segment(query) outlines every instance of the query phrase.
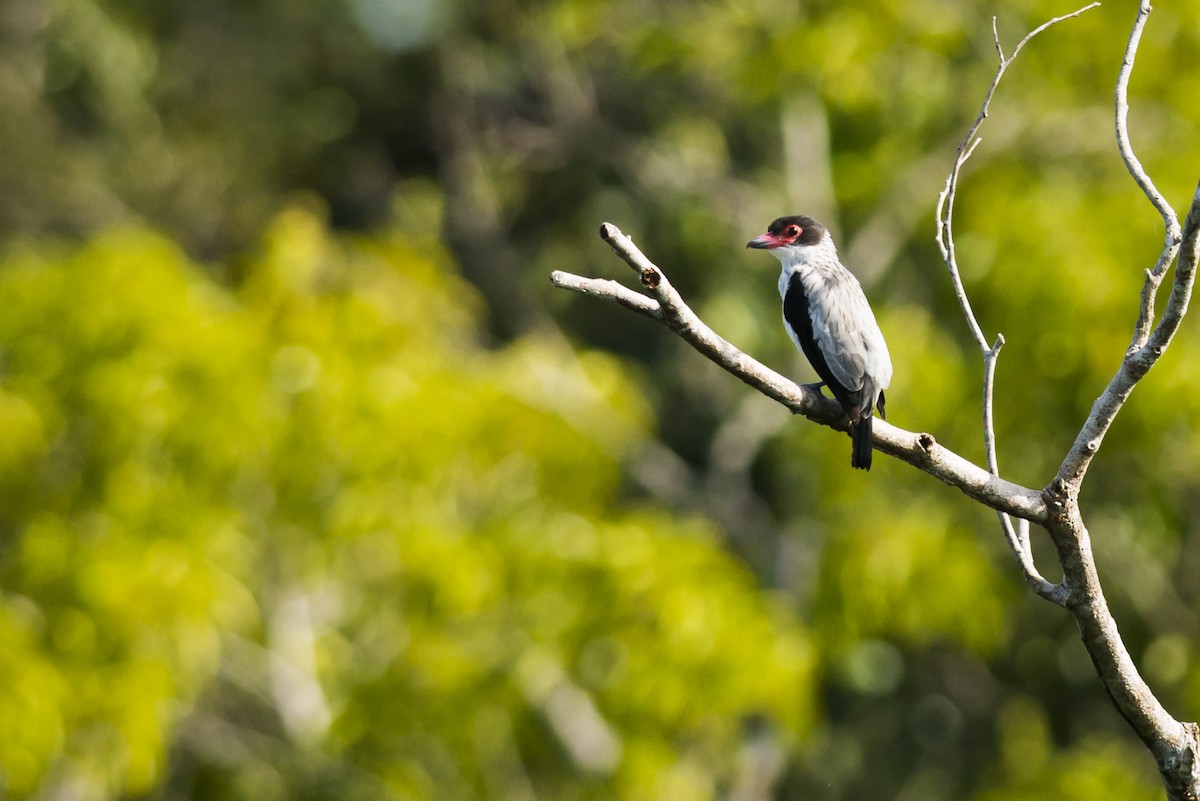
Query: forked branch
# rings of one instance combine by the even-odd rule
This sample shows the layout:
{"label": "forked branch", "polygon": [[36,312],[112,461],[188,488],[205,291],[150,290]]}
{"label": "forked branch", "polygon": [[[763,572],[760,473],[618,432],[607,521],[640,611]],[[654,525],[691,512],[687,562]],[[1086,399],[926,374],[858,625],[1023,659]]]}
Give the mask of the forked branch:
{"label": "forked branch", "polygon": [[[1200,731],[1195,723],[1179,722],[1166,711],[1136,669],[1106,603],[1078,503],[1079,487],[1104,435],[1138,381],[1156,364],[1176,333],[1188,307],[1200,252],[1200,189],[1198,185],[1182,227],[1132,151],[1128,135],[1128,83],[1141,34],[1150,11],[1149,0],[1142,0],[1118,79],[1116,121],[1119,151],[1132,176],[1163,218],[1166,229],[1164,245],[1153,267],[1147,270],[1134,337],[1118,371],[1092,409],[1054,481],[1039,492],[999,478],[991,422],[991,397],[996,357],[1004,341],[1000,336],[989,346],[972,311],[959,275],[953,239],[953,204],[961,169],[980,141],[976,136],[1002,74],[1027,42],[1050,25],[1083,13],[1096,3],[1050,21],[1029,33],[1007,57],[996,34],[995,42],[1001,63],[975,122],[959,147],[953,168],[938,201],[938,242],[967,323],[984,359],[984,413],[988,468],[981,468],[935,442],[929,434],[909,432],[878,419],[874,425],[874,446],[923,470],[1000,513],[1005,533],[1032,590],[1071,611],[1101,682],[1113,702],[1154,757],[1170,801],[1200,800]],[[550,276],[556,286],[614,302],[668,326],[703,355],[769,397],[816,422],[843,431],[848,426],[839,405],[812,388],[798,385],[754,360],[717,335],[692,312],[659,269],[615,226],[604,224],[600,235],[637,274],[647,294],[638,293],[613,281],[588,278],[557,271]],[[1029,546],[1029,521],[1045,527],[1056,549],[1064,580],[1056,585],[1044,580],[1034,567]],[[1154,324],[1156,294],[1172,263],[1176,265],[1172,288],[1160,319]],[[1007,515],[1019,518],[1015,527]]]}
{"label": "forked branch", "polygon": [[[992,20],[993,41],[999,60],[996,72],[985,96],[979,112],[957,149],[954,163],[938,198],[936,240],[951,279],[952,287],[973,338],[982,355],[984,370],[982,388],[983,437],[987,467],[992,474],[999,475],[997,448],[994,423],[994,376],[999,353],[1005,342],[1003,334],[998,334],[990,347],[974,312],[962,281],[958,264],[953,229],[954,204],[962,168],[982,140],[976,136],[988,115],[991,102],[1006,71],[1026,45],[1036,36],[1056,23],[1076,17],[1100,4],[1094,2],[1069,14],[1054,18],[1037,27],[1020,40],[1010,55],[1006,56],[997,30],[996,17]],[[1029,540],[1027,523],[1016,526],[1006,513],[998,511],[998,519],[1005,537],[1030,588],[1042,597],[1060,603],[1066,591],[1045,579],[1035,566]]]}

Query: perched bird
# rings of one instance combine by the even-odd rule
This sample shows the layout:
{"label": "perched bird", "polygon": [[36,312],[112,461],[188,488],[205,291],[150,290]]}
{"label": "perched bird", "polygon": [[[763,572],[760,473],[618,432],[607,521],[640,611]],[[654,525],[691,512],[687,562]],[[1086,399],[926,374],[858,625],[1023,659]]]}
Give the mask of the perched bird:
{"label": "perched bird", "polygon": [[869,470],[872,462],[872,434],[873,406],[885,417],[885,389],[890,383],[892,367],[886,343],[858,280],[841,263],[834,244],[825,226],[808,216],[786,216],[773,221],[766,232],[748,243],[748,248],[769,250],[783,265],[778,285],[783,302],[783,321],[789,335],[842,406],[851,424],[852,467]]}

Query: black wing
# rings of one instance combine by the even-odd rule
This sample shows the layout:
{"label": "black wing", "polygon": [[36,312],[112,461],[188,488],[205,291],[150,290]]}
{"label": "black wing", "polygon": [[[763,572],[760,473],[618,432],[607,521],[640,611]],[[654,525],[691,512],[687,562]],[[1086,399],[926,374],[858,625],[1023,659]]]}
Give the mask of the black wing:
{"label": "black wing", "polygon": [[836,378],[814,337],[813,327],[808,298],[805,293],[798,271],[791,276],[783,302],[783,316],[791,335],[819,376],[841,404],[852,421],[860,418],[860,399],[861,391],[852,391]]}

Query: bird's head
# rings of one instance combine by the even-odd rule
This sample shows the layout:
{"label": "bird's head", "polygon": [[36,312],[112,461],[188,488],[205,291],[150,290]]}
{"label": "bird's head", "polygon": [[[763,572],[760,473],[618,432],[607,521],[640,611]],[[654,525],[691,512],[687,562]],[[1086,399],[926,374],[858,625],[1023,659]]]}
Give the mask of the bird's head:
{"label": "bird's head", "polygon": [[826,228],[819,221],[807,216],[799,215],[782,217],[771,223],[766,232],[747,243],[747,248],[762,249],[773,251],[782,259],[783,254],[780,249],[792,249],[805,248],[821,244],[828,236]]}

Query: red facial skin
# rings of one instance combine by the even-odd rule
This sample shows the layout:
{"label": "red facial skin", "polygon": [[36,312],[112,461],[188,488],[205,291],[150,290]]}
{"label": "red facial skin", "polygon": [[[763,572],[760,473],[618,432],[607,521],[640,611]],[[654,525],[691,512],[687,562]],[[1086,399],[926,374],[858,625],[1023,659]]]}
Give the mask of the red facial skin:
{"label": "red facial skin", "polygon": [[768,250],[790,245],[800,237],[803,232],[799,226],[792,224],[785,227],[777,233],[769,231],[749,242],[748,247]]}

